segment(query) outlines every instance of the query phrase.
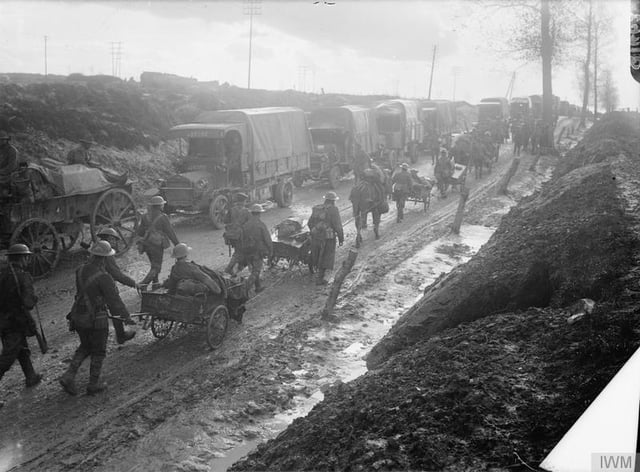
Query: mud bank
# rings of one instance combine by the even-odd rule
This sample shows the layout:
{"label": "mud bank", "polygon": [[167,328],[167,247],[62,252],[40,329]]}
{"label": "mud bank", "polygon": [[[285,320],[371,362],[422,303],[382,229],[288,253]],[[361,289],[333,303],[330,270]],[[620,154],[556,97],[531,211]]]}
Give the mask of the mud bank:
{"label": "mud bank", "polygon": [[[640,274],[638,267],[637,214],[640,197],[637,152],[611,154],[601,139],[615,140],[618,127],[605,120],[590,131],[592,144],[608,153],[582,162],[583,154],[567,154],[564,168],[546,187],[511,210],[489,242],[469,262],[429,285],[423,298],[409,310],[369,356],[368,365],[378,369],[327,391],[324,398],[306,417],[297,419],[286,431],[237,464],[231,470],[519,470],[538,464],[639,345],[637,320]],[[596,312],[574,324],[567,324],[570,303],[583,296],[597,300]],[[617,116],[637,130],[637,121]],[[592,138],[604,132],[602,139]]]}

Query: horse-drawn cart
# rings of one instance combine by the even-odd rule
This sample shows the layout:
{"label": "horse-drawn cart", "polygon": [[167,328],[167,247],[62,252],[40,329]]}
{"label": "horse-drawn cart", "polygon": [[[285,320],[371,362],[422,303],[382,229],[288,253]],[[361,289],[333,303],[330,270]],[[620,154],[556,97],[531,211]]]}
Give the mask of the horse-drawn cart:
{"label": "horse-drawn cart", "polygon": [[[132,195],[132,182],[128,181],[120,185],[109,183],[99,177],[100,186],[67,192],[60,191],[47,194],[29,193],[20,195],[16,193],[0,198],[0,249],[5,249],[16,243],[26,244],[33,253],[29,268],[32,275],[36,278],[45,276],[55,268],[63,252],[71,249],[79,238],[85,224],[89,224],[91,233],[94,238],[101,227],[110,226],[118,232],[122,239],[114,249],[119,256],[128,250],[132,244],[139,221]],[[76,181],[92,182],[74,166],[62,166],[61,169],[76,168]],[[87,174],[96,175],[100,170],[85,168]]]}
{"label": "horse-drawn cart", "polygon": [[432,180],[428,178],[419,178],[419,182],[414,182],[413,186],[406,199],[406,201],[411,202],[415,204],[423,203],[423,212],[427,213],[426,212],[429,206],[430,206],[431,194],[434,184]]}
{"label": "horse-drawn cart", "polygon": [[141,311],[138,315],[151,317],[144,324],[150,323],[151,331],[155,337],[161,339],[166,337],[175,325],[183,326],[196,325],[206,328],[207,343],[211,349],[215,349],[222,344],[228,327],[229,317],[240,319],[245,310],[244,304],[247,300],[245,279],[234,280],[218,278],[222,288],[222,293],[214,294],[210,292],[191,295],[172,294],[159,291],[142,292]]}

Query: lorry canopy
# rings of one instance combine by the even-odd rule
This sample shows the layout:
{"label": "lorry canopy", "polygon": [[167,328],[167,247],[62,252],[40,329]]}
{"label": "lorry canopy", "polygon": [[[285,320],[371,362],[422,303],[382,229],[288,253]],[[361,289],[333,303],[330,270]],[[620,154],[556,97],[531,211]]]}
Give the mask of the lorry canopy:
{"label": "lorry canopy", "polygon": [[376,111],[382,114],[403,116],[407,123],[418,122],[419,118],[418,103],[410,100],[389,100],[377,106]]}
{"label": "lorry canopy", "polygon": [[254,163],[277,160],[285,156],[306,156],[303,160],[292,165],[292,170],[303,169],[304,165],[308,166],[308,157],[312,151],[311,139],[304,112],[300,109],[292,107],[267,107],[263,108],[228,110],[205,112],[197,117],[196,123],[221,124],[243,123],[248,126],[249,146],[252,151],[252,159]]}
{"label": "lorry canopy", "polygon": [[238,128],[237,124],[203,124],[199,123],[197,124],[185,124],[172,127],[169,131],[169,138],[173,139],[178,138],[223,138],[225,133],[229,130]]}

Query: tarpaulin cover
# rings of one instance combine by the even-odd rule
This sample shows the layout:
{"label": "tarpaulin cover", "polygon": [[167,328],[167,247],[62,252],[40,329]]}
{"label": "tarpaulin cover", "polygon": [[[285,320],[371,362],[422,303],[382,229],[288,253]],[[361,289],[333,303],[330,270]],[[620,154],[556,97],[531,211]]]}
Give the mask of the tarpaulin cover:
{"label": "tarpaulin cover", "polygon": [[373,110],[369,108],[354,106],[343,106],[339,107],[324,108],[313,111],[309,117],[309,125],[311,129],[328,128],[342,128],[350,132],[356,142],[360,144],[363,150],[368,153],[375,151],[377,147],[377,140],[378,132]]}
{"label": "tarpaulin cover", "polygon": [[302,110],[291,107],[270,107],[267,108],[228,110],[205,112],[196,119],[197,123],[227,123],[234,122],[247,124],[250,142],[247,148],[251,150],[250,155],[250,160],[257,178],[276,175],[297,170],[308,169],[312,148],[311,137],[307,127],[305,114]]}
{"label": "tarpaulin cover", "polygon": [[49,176],[56,187],[63,191],[63,195],[88,194],[103,191],[113,186],[106,179],[101,170],[94,168],[90,168],[81,164],[75,164],[71,165],[63,165],[56,169],[50,170]]}

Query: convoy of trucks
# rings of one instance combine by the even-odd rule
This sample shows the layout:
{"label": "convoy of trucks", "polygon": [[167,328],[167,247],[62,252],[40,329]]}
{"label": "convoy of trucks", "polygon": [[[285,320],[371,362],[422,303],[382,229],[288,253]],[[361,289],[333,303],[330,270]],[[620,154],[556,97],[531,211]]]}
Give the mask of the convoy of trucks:
{"label": "convoy of trucks", "polygon": [[423,124],[420,118],[420,110],[419,103],[414,100],[405,100],[396,99],[385,101],[376,106],[375,111],[380,141],[379,150],[375,157],[380,163],[393,169],[398,164],[400,164],[406,155],[413,164],[417,161],[419,145],[423,142]]}

